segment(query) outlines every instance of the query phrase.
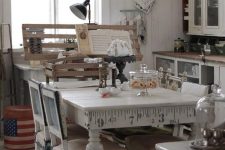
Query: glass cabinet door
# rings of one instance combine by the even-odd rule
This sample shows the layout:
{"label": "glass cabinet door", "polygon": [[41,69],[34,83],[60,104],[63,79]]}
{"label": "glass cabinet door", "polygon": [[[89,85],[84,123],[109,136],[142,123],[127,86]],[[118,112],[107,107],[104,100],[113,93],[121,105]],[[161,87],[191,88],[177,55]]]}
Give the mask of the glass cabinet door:
{"label": "glass cabinet door", "polygon": [[202,1],[200,0],[194,0],[194,25],[197,26],[201,26],[202,22]]}
{"label": "glass cabinet door", "polygon": [[207,9],[206,20],[206,25],[209,26],[219,26],[219,12],[218,1],[220,0],[207,0],[207,4],[206,5]]}

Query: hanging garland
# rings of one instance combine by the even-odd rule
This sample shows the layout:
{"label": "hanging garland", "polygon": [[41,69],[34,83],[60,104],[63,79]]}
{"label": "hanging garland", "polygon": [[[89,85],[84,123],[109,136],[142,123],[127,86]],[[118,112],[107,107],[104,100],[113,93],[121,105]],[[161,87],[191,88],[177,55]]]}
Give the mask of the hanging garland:
{"label": "hanging garland", "polygon": [[156,1],[157,0],[133,0],[135,4],[136,7],[140,10],[146,14],[149,14],[151,12]]}

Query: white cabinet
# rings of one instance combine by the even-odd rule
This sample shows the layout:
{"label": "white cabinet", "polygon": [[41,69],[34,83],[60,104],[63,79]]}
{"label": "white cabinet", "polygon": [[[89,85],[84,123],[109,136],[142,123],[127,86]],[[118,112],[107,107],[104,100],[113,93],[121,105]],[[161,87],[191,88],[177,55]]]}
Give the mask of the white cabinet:
{"label": "white cabinet", "polygon": [[225,65],[220,65],[215,67],[214,68],[214,82],[215,84],[219,84],[221,87],[223,93],[225,93]]}
{"label": "white cabinet", "polygon": [[[188,59],[177,58],[168,56],[164,56],[156,54],[154,55],[155,65],[155,69],[159,71],[159,67],[163,67],[164,70],[166,70],[170,67],[172,71],[175,76],[180,76],[185,72],[187,72],[187,78],[188,82],[198,83],[199,84],[210,85],[217,82],[214,82],[214,80],[216,81],[217,79],[215,78],[219,75],[215,75],[214,72],[214,66],[212,65],[207,65],[198,60]],[[224,72],[220,72],[225,74],[225,66],[224,68]],[[225,81],[225,77],[221,80]],[[220,75],[220,79],[222,78]],[[225,84],[224,82],[224,86],[225,88]]]}
{"label": "white cabinet", "polygon": [[158,55],[155,55],[155,69],[158,70],[159,70],[160,67],[163,67],[163,71],[164,69],[166,71],[169,67],[172,71],[173,75],[178,76],[183,76],[181,75],[185,72],[187,72],[187,78],[189,82],[200,83],[201,81],[201,76],[199,64],[197,61],[190,60],[177,58],[170,57]]}
{"label": "white cabinet", "polygon": [[225,67],[220,67],[220,85],[223,92],[224,94],[225,92]]}
{"label": "white cabinet", "polygon": [[198,35],[225,36],[225,23],[224,25],[225,17],[225,1],[223,0],[189,0],[189,34]]}
{"label": "white cabinet", "polygon": [[199,65],[199,63],[194,63],[190,61],[184,60],[177,60],[177,70],[178,76],[181,76],[185,71],[187,74],[187,79],[189,82],[200,83]]}
{"label": "white cabinet", "polygon": [[172,72],[172,73],[174,76],[176,71],[175,70],[175,60],[165,57],[161,56],[162,57],[156,57],[155,59],[156,63],[154,64],[156,64],[155,68],[157,69],[155,70],[159,70],[160,67],[162,67],[164,71],[168,71],[166,70],[170,68]]}
{"label": "white cabinet", "polygon": [[189,33],[192,34],[203,34],[202,23],[203,18],[202,15],[202,6],[203,8],[202,0],[189,0]]}
{"label": "white cabinet", "polygon": [[184,71],[187,72],[187,81],[201,84],[206,85],[219,84],[222,89],[222,91],[225,95],[225,63],[223,62],[218,62],[216,59],[211,61],[208,61],[205,63],[201,60],[186,56],[185,53],[178,55],[172,56],[174,55],[165,55],[165,53],[155,53],[154,56],[154,62],[155,68],[157,71],[159,67],[170,68],[168,67],[172,68],[173,72],[175,76],[180,76]]}

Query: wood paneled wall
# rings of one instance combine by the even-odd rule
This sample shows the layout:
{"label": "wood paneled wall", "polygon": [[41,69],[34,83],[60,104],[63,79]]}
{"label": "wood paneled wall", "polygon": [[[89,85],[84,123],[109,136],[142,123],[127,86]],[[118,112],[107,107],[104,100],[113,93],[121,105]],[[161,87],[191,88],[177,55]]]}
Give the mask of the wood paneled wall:
{"label": "wood paneled wall", "polygon": [[[151,14],[146,15],[147,25],[147,42],[146,44],[141,46],[142,48],[142,52],[144,56],[143,62],[147,64],[149,65],[147,66],[153,67],[153,60],[152,51],[158,51],[173,50],[173,44],[175,39],[179,37],[183,38],[182,13],[182,0],[156,0],[156,2]],[[118,24],[120,20],[120,19],[125,15],[119,11],[122,9],[132,9],[134,8],[133,1],[131,0],[104,0],[105,2],[105,6],[109,12],[110,13],[106,12],[104,17],[104,13],[103,15],[103,24]],[[129,13],[126,14],[129,15]]]}

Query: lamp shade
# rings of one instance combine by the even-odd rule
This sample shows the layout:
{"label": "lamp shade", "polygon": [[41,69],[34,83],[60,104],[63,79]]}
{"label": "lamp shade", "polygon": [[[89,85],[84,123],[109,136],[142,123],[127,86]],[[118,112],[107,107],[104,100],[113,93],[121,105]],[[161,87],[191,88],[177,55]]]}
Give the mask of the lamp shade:
{"label": "lamp shade", "polygon": [[73,4],[75,5],[71,5],[70,8],[70,9],[73,13],[75,15],[79,18],[83,20],[85,20],[87,15],[87,9],[85,5],[81,4]]}

